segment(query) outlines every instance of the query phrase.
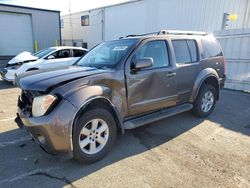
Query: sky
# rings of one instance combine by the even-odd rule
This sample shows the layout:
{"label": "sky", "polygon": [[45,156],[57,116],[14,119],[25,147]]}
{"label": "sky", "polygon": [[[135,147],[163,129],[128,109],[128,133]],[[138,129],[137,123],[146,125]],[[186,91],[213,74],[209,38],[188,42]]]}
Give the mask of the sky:
{"label": "sky", "polygon": [[57,10],[61,11],[61,15],[69,14],[69,7],[71,7],[71,13],[77,12],[90,9],[120,3],[129,1],[131,0],[0,0],[0,3],[10,4],[24,6],[39,8],[46,9]]}

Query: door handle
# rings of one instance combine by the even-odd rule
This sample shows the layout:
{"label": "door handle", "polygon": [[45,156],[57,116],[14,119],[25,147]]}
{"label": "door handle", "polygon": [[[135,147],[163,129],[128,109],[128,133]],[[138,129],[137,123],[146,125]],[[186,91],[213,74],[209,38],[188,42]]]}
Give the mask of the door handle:
{"label": "door handle", "polygon": [[171,72],[171,71],[166,74],[167,77],[171,77],[176,76],[176,73],[175,72]]}

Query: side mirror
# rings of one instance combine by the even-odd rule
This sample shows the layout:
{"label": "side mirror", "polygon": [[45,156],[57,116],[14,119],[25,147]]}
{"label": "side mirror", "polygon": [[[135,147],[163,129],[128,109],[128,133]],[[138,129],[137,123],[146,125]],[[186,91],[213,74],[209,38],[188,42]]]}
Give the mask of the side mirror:
{"label": "side mirror", "polygon": [[136,71],[146,68],[152,67],[153,65],[153,58],[148,57],[144,57],[146,58],[139,59],[134,62],[133,70]]}
{"label": "side mirror", "polygon": [[46,58],[49,60],[54,59],[56,58],[52,55],[51,55]]}

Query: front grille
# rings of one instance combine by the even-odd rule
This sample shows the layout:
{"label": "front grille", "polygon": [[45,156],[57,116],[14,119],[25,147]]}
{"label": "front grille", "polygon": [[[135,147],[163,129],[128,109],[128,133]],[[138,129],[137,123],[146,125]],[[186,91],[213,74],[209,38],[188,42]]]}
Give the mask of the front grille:
{"label": "front grille", "polygon": [[32,103],[35,96],[32,92],[28,91],[26,91],[22,90],[21,95],[19,97],[18,102],[18,106],[22,111],[25,115],[30,116],[31,116],[32,108]]}

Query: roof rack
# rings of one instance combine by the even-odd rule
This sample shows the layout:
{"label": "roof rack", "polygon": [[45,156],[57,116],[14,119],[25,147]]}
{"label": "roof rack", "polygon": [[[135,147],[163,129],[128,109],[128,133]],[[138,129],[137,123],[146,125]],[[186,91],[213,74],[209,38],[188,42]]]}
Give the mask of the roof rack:
{"label": "roof rack", "polygon": [[173,30],[160,30],[158,33],[158,35],[167,35],[171,34],[176,35],[202,35],[204,36],[209,34],[205,32],[189,31]]}
{"label": "roof rack", "polygon": [[137,37],[151,35],[200,35],[205,36],[209,34],[205,32],[203,32],[189,31],[173,30],[160,30],[159,32],[155,32],[142,34],[137,35],[135,34],[128,35],[125,37],[120,37],[119,39],[131,37]]}

